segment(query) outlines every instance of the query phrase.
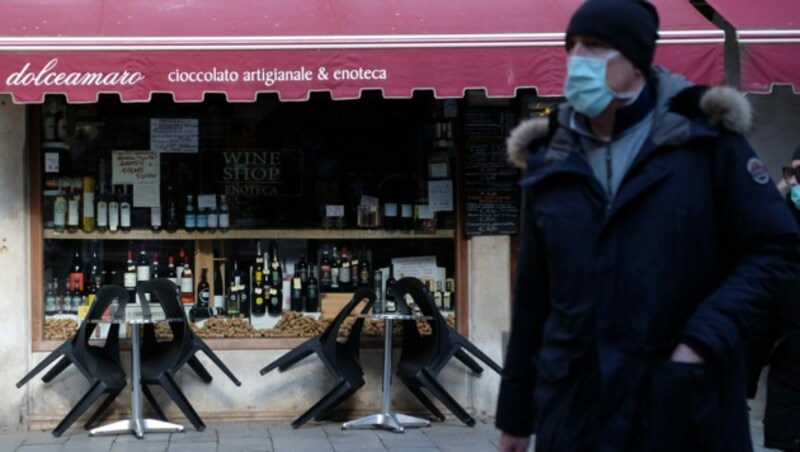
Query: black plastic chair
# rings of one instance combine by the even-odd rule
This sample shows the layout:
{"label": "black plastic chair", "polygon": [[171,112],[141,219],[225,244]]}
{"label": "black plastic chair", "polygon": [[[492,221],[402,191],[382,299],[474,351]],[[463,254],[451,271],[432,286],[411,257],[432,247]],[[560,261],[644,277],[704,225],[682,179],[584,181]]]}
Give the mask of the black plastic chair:
{"label": "black plastic chair", "polygon": [[407,314],[410,310],[404,299],[407,294],[421,310],[422,314],[431,318],[428,322],[432,330],[430,336],[421,336],[413,322],[404,322],[403,335],[403,347],[397,368],[397,375],[409,390],[440,420],[446,419],[443,414],[421,389],[425,388],[463,422],[471,427],[476,422],[466,411],[444,388],[437,380],[437,376],[454,356],[479,375],[483,369],[472,357],[465,353],[465,349],[499,373],[502,368],[449,325],[436,307],[430,294],[423,284],[417,278],[400,278],[391,289],[401,311]]}
{"label": "black plastic chair", "polygon": [[88,343],[97,324],[90,320],[100,318],[115,299],[123,308],[128,299],[127,291],[121,287],[108,285],[100,289],[87,315],[76,333],[67,341],[55,350],[17,383],[17,387],[21,387],[61,355],[62,359],[43,378],[47,383],[70,365],[74,365],[89,381],[91,385],[87,392],[54,429],[52,434],[57,437],[61,436],[95,401],[105,394],[106,398],[86,423],[86,429],[90,426],[126,386],[126,375],[119,363],[118,342],[118,324],[112,324],[103,347],[92,346]]}
{"label": "black plastic chair", "polygon": [[365,318],[356,319],[344,344],[337,340],[340,328],[344,321],[362,300],[367,300],[360,313],[367,313],[374,303],[376,298],[374,291],[366,287],[360,287],[355,292],[353,297],[340,311],[329,326],[321,333],[307,340],[260,370],[260,374],[264,375],[277,368],[282,372],[313,353],[316,353],[328,369],[337,379],[336,386],[310,408],[291,423],[293,428],[298,428],[312,418],[322,420],[337,406],[365,384],[359,356],[361,332]]}
{"label": "black plastic chair", "polygon": [[[166,313],[168,308],[171,316],[184,318],[182,323],[171,322],[170,327],[185,330],[188,334],[188,338],[184,346],[183,353],[170,372],[173,375],[187,363],[205,383],[210,383],[213,378],[197,357],[197,352],[203,351],[236,386],[241,386],[241,382],[205,342],[193,332],[189,326],[187,317],[182,304],[177,297],[171,297],[167,300],[163,299],[158,299]],[[154,324],[145,324],[142,328],[142,349],[143,355],[151,353],[161,347],[155,336]],[[172,282],[167,279],[160,278],[152,281],[164,290],[169,290],[165,287],[170,283],[177,293],[178,288]],[[170,306],[164,306],[166,302]]]}
{"label": "black plastic chair", "polygon": [[[161,418],[166,420],[166,416],[150,390],[148,385],[158,385],[166,392],[186,417],[198,431],[205,430],[205,425],[174,379],[172,373],[181,366],[181,361],[185,362],[185,357],[192,346],[190,326],[183,321],[168,322],[173,336],[171,341],[159,342],[158,347],[142,353],[141,362],[141,377],[142,391],[150,404]],[[145,294],[150,294],[149,304],[157,302],[161,305],[167,318],[183,318],[184,314],[183,308],[177,297],[177,288],[174,283],[166,279],[158,279],[138,283],[137,288],[137,296],[141,304],[148,303]]]}

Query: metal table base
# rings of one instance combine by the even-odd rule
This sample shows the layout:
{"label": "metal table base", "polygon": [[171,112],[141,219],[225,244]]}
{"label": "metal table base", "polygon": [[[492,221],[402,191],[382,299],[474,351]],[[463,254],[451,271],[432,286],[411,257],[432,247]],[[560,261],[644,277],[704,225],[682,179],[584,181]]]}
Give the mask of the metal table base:
{"label": "metal table base", "polygon": [[432,424],[428,420],[407,415],[391,412],[392,361],[393,363],[392,352],[393,326],[394,317],[385,317],[384,351],[383,361],[382,406],[382,413],[369,415],[355,420],[346,422],[342,425],[342,429],[360,428],[367,427],[377,427],[393,431],[399,433],[403,433],[405,427],[411,428],[428,427]]}
{"label": "metal table base", "polygon": [[155,419],[147,419],[142,417],[142,409],[140,339],[140,323],[132,323],[132,334],[131,338],[132,358],[131,396],[132,400],[132,419],[117,421],[107,425],[95,428],[90,430],[90,436],[127,433],[135,433],[138,438],[143,438],[144,433],[170,433],[183,432],[185,428],[181,425]]}

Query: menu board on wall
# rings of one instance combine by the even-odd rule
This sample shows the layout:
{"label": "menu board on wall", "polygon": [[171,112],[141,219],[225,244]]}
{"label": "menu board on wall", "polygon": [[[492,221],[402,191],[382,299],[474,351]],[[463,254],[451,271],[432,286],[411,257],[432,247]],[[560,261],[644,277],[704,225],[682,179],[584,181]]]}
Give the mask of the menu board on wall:
{"label": "menu board on wall", "polygon": [[493,108],[482,108],[468,110],[465,115],[465,145],[464,160],[465,228],[466,235],[499,235],[516,234],[518,230],[520,197],[519,184],[520,174],[516,168],[507,161],[505,139],[517,122],[516,115],[507,109]]}

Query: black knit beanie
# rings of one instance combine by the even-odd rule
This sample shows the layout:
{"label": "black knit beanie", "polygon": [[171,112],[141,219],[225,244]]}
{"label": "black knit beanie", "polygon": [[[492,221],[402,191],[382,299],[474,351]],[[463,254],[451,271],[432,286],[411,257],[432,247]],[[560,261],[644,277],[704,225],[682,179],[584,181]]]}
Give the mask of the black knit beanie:
{"label": "black knit beanie", "polygon": [[650,71],[658,35],[659,18],[656,8],[645,0],[588,0],[579,7],[570,20],[566,33],[566,41],[568,48],[571,38],[580,35],[596,38],[607,43],[622,54],[647,75]]}

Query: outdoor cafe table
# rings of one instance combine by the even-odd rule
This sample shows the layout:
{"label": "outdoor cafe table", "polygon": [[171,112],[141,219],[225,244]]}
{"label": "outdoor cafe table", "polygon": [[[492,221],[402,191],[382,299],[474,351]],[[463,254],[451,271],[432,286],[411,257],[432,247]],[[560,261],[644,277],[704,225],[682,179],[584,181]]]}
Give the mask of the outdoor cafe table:
{"label": "outdoor cafe table", "polygon": [[358,317],[369,319],[385,320],[384,338],[382,398],[382,412],[346,422],[342,425],[343,429],[370,427],[376,427],[390,430],[395,432],[403,433],[405,427],[414,428],[430,426],[430,421],[420,418],[399,413],[392,412],[391,407],[392,366],[393,326],[394,320],[413,320],[428,319],[432,317],[420,315],[395,313],[369,313],[358,315]]}
{"label": "outdoor cafe table", "polygon": [[141,363],[141,325],[168,322],[184,321],[182,318],[167,318],[161,306],[151,306],[146,302],[139,304],[128,303],[120,305],[114,301],[110,309],[110,313],[102,318],[90,320],[99,324],[122,324],[131,326],[131,366],[132,370],[131,381],[131,418],[114,422],[90,430],[90,436],[110,434],[133,433],[139,438],[143,438],[144,433],[171,433],[184,431],[184,427],[178,424],[155,419],[144,418],[142,412]]}

